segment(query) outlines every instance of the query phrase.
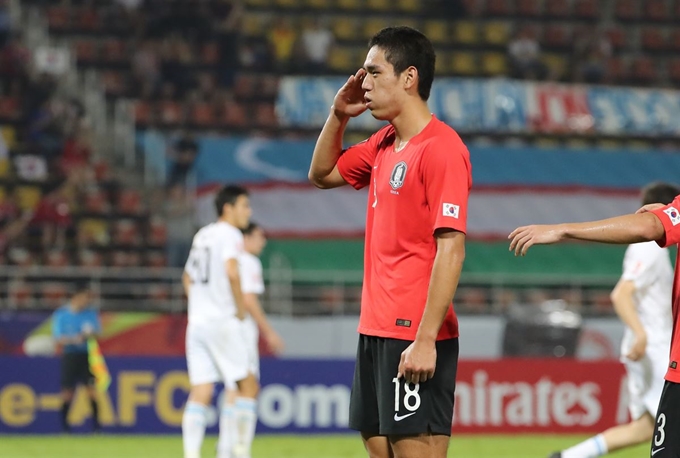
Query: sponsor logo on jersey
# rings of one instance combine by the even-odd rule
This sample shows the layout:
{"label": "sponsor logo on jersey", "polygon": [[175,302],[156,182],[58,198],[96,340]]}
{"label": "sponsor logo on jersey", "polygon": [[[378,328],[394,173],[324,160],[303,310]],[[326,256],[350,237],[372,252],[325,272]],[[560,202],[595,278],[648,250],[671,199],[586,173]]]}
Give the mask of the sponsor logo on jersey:
{"label": "sponsor logo on jersey", "polygon": [[403,160],[395,165],[391,173],[389,183],[392,189],[396,190],[403,186],[407,169],[407,165]]}
{"label": "sponsor logo on jersey", "polygon": [[669,366],[672,369],[677,369],[677,363],[676,361],[672,361]]}
{"label": "sponsor logo on jersey", "polygon": [[396,322],[396,326],[409,327],[411,326],[411,320],[401,319],[397,319]]}
{"label": "sponsor logo on jersey", "polygon": [[449,203],[443,203],[443,210],[442,212],[443,216],[451,217],[455,218],[459,218],[459,207],[460,206]]}
{"label": "sponsor logo on jersey", "polygon": [[674,226],[680,223],[680,212],[672,206],[665,209],[662,211],[668,216],[670,220],[673,225]]}

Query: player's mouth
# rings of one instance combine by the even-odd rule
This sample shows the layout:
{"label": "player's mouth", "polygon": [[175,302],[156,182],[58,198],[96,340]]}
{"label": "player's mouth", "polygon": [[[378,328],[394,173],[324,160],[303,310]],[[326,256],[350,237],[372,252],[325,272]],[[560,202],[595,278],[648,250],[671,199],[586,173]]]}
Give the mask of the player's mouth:
{"label": "player's mouth", "polygon": [[365,98],[365,106],[369,109],[371,109],[372,105],[372,100],[369,98]]}

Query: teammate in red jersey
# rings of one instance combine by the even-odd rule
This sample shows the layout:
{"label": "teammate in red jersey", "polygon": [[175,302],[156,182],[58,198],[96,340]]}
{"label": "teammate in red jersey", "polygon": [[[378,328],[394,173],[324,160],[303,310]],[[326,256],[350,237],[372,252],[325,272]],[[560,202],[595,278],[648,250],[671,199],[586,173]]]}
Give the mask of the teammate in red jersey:
{"label": "teammate in red jersey", "polygon": [[[636,213],[592,222],[526,226],[515,229],[508,237],[511,241],[510,248],[515,254],[524,256],[532,245],[559,243],[571,239],[606,243],[627,244],[650,241],[655,241],[662,247],[680,244],[680,195],[668,205],[657,203],[643,206]],[[655,458],[677,458],[680,454],[680,373],[678,366],[680,359],[680,265],[676,262],[672,294],[673,332],[671,340],[670,362],[665,378],[666,380],[657,411],[651,447],[651,455]]]}
{"label": "teammate in red jersey", "polygon": [[[446,457],[451,430],[458,351],[458,322],[451,305],[463,264],[468,195],[471,185],[471,168],[467,149],[456,133],[430,113],[427,103],[434,75],[435,53],[429,40],[422,33],[407,27],[389,27],[378,32],[370,41],[364,67],[351,76],[336,95],[328,118],[317,141],[308,177],[317,187],[327,189],[349,184],[358,189],[369,186],[369,198],[367,211],[364,277],[357,357],[350,406],[350,426],[360,432],[370,457]],[[364,142],[343,150],[342,139],[348,120],[369,109],[374,117],[390,123]]]}

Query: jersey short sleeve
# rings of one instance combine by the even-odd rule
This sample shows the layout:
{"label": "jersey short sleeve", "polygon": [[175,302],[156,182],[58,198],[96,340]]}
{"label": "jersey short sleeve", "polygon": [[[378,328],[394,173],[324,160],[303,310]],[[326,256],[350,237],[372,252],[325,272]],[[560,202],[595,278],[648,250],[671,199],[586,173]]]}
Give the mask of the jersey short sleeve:
{"label": "jersey short sleeve", "polygon": [[242,292],[248,294],[257,294],[259,295],[264,293],[264,285],[262,271],[262,264],[258,258],[249,254],[245,254],[241,259],[241,270],[240,274]]}
{"label": "jersey short sleeve", "polygon": [[243,238],[241,234],[237,229],[225,231],[221,249],[221,258],[224,262],[230,259],[237,259],[244,253],[243,242]]}
{"label": "jersey short sleeve", "polygon": [[653,243],[650,247],[649,243],[639,243],[628,246],[624,258],[622,280],[632,281],[637,289],[643,288],[648,286],[655,281],[656,275],[653,268],[658,255],[659,249]]}
{"label": "jersey short sleeve", "polygon": [[448,228],[465,233],[466,229],[468,198],[471,185],[471,166],[469,160],[469,153],[461,141],[456,145],[446,144],[439,142],[432,145],[423,159],[422,176],[426,197],[434,222],[433,231],[442,228]]}
{"label": "jersey short sleeve", "polygon": [[666,247],[680,243],[680,196],[676,196],[673,202],[665,206],[651,212],[659,218],[664,228],[664,236],[656,242],[662,247]]}
{"label": "jersey short sleeve", "polygon": [[371,176],[380,138],[384,138],[386,128],[379,131],[367,139],[344,150],[338,161],[337,166],[341,175],[346,182],[356,189],[361,189],[370,184]]}

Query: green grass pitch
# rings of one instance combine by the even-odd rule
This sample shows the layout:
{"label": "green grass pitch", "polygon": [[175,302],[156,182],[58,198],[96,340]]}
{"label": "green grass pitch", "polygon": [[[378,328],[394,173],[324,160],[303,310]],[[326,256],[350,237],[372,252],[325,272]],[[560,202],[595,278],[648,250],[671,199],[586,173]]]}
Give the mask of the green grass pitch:
{"label": "green grass pitch", "polygon": [[[182,458],[181,440],[180,436],[131,436],[105,435],[89,436],[85,435],[63,436],[0,436],[0,456],[6,458]],[[546,458],[550,452],[576,443],[586,436],[565,436],[527,435],[505,436],[474,435],[470,436],[452,436],[449,457],[466,458]],[[256,437],[252,454],[252,458],[366,458],[359,436],[349,435],[319,436],[300,436],[264,435]],[[649,445],[645,444],[612,455],[617,458],[636,458],[649,455]],[[216,436],[206,437],[203,449],[203,458],[214,458]]]}

